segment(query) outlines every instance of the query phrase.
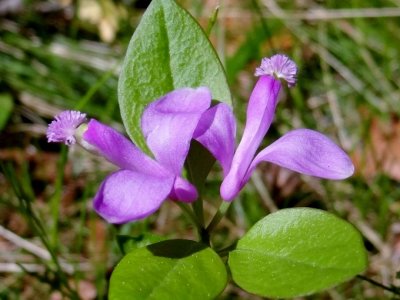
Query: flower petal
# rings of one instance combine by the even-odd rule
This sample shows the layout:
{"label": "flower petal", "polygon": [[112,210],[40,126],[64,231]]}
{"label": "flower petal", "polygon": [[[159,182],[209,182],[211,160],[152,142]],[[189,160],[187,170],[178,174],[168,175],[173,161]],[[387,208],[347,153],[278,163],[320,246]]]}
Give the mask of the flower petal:
{"label": "flower petal", "polygon": [[46,134],[49,142],[58,142],[58,143],[62,142],[69,146],[75,144],[76,140],[74,136],[78,127],[83,124],[86,120],[86,114],[82,113],[78,111],[72,111],[68,110],[62,112],[56,116],[54,120],[49,124]]}
{"label": "flower petal", "polygon": [[266,75],[262,75],[256,84],[250,97],[248,106],[246,123],[243,135],[233,158],[231,169],[225,178],[221,186],[221,197],[227,201],[232,200],[237,194],[241,188],[240,184],[244,177],[247,171],[256,151],[269,128],[273,120],[278,99],[278,95],[281,87],[280,81],[271,76]]}
{"label": "flower petal", "polygon": [[134,171],[139,171],[143,173],[163,176],[169,173],[161,165],[146,155],[129,140],[116,130],[93,119],[91,119],[86,130],[83,135],[83,140],[91,145],[94,149],[111,162],[123,169],[128,169]]}
{"label": "flower petal", "polygon": [[273,76],[280,79],[287,81],[289,87],[293,87],[296,83],[297,79],[297,67],[295,63],[291,59],[285,55],[277,54],[269,58],[263,58],[260,67],[256,69],[255,75],[258,76],[266,75]]}
{"label": "flower petal", "polygon": [[147,217],[156,211],[167,197],[171,190],[174,181],[174,177],[166,177],[162,178],[127,170],[120,170],[108,176],[101,185],[94,199],[94,208],[98,214],[110,223],[114,223],[118,224],[138,220]]}
{"label": "flower petal", "polygon": [[267,147],[256,156],[250,167],[245,179],[247,181],[257,164],[263,161],[270,162],[303,174],[329,179],[344,179],[350,176],[354,173],[354,167],[348,155],[329,138],[318,132],[307,129],[297,129],[289,132]]}
{"label": "flower petal", "polygon": [[197,89],[185,88],[173,91],[154,102],[150,103],[145,110],[142,116],[142,129],[148,145],[158,162],[159,162],[170,171],[179,176],[188,152],[193,134],[202,113],[209,108],[211,101],[211,93],[207,88],[202,87]]}
{"label": "flower petal", "polygon": [[207,110],[202,116],[194,133],[194,139],[201,143],[220,163],[223,169],[224,175],[227,175],[231,165],[235,147],[236,123],[232,110],[227,104],[221,103]]}
{"label": "flower petal", "polygon": [[185,179],[181,177],[177,176],[175,180],[172,190],[169,196],[170,199],[185,202],[191,202],[195,201],[198,197],[197,189],[189,182]]}

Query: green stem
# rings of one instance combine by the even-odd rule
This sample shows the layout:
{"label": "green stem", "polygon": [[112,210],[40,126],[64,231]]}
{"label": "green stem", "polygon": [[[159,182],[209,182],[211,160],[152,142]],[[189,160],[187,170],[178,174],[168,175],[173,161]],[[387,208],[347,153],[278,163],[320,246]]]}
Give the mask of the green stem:
{"label": "green stem", "polygon": [[[272,35],[270,31],[264,15],[263,15],[261,7],[257,0],[253,0],[252,2],[254,9],[258,15],[259,16],[261,25],[265,33],[266,33],[270,38]],[[272,51],[273,52],[275,52],[276,47],[275,49],[273,42],[271,38],[267,39],[267,40]]]}
{"label": "green stem", "polygon": [[204,228],[204,219],[203,204],[203,200],[200,196],[192,205],[194,213],[199,223],[201,228]]}
{"label": "green stem", "polygon": [[94,95],[115,72],[116,66],[109,70],[105,73],[103,75],[86,93],[81,99],[80,99],[75,107],[76,110],[82,110],[92,98]]}
{"label": "green stem", "polygon": [[52,217],[52,225],[50,231],[50,238],[51,244],[54,249],[58,249],[58,229],[59,217],[61,201],[62,193],[62,189],[64,177],[64,170],[67,160],[67,147],[63,145],[61,149],[60,157],[58,163],[58,170],[55,185],[55,193],[50,201],[50,205]]}
{"label": "green stem", "polygon": [[400,290],[398,287],[392,286],[387,286],[380,283],[370,278],[366,277],[362,275],[357,275],[357,279],[358,278],[362,280],[366,281],[374,285],[390,292],[396,295],[400,295]]}
{"label": "green stem", "polygon": [[197,217],[187,204],[183,203],[179,201],[173,201],[174,203],[180,207],[192,222],[196,227],[199,232],[200,232],[201,228],[203,227],[201,223],[198,219]]}
{"label": "green stem", "polygon": [[209,233],[211,233],[225,215],[231,204],[231,202],[222,201],[222,202],[217,212],[205,230]]}
{"label": "green stem", "polygon": [[196,227],[199,237],[200,241],[206,245],[210,245],[210,237],[209,233],[204,227],[203,223],[199,220],[197,215],[190,209],[190,207],[183,203],[178,201],[174,201],[184,212],[186,214]]}
{"label": "green stem", "polygon": [[220,257],[224,257],[228,256],[228,255],[232,250],[236,249],[237,243],[237,241],[234,242],[234,243],[224,248],[217,251],[217,252]]}
{"label": "green stem", "polygon": [[50,269],[52,273],[53,271],[60,286],[60,291],[70,299],[79,299],[78,295],[71,287],[68,281],[67,275],[66,275],[56,254],[55,249],[48,238],[48,235],[46,230],[31,204],[31,199],[29,199],[29,195],[25,195],[24,190],[17,180],[17,176],[14,169],[11,164],[4,164],[0,161],[0,166],[7,179],[11,184],[13,190],[19,202],[19,208],[21,212],[25,217],[30,228],[39,238],[50,255],[52,264]]}

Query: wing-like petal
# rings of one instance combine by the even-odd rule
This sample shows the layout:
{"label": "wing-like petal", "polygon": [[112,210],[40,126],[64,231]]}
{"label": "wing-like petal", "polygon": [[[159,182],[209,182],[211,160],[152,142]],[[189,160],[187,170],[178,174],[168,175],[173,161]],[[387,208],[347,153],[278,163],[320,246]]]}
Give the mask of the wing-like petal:
{"label": "wing-like petal", "polygon": [[87,130],[83,133],[83,140],[91,145],[94,149],[111,162],[123,169],[127,169],[157,176],[158,175],[163,176],[167,174],[167,170],[158,163],[146,155],[130,141],[124,136],[116,130],[93,119],[88,124]]}
{"label": "wing-like petal", "polygon": [[318,132],[307,129],[297,129],[289,132],[260,152],[253,161],[246,176],[245,181],[248,180],[257,164],[263,161],[270,162],[300,173],[317,177],[337,180],[346,178],[350,176],[354,173],[354,166],[348,155],[329,138]]}
{"label": "wing-like petal", "polygon": [[262,75],[256,84],[250,97],[247,112],[246,124],[242,138],[234,155],[230,171],[225,178],[221,186],[221,197],[227,201],[233,200],[241,188],[240,184],[243,179],[258,148],[261,142],[269,128],[273,120],[278,99],[279,92],[281,88],[281,82],[272,76]]}
{"label": "wing-like petal", "polygon": [[182,170],[184,162],[188,153],[193,133],[203,112],[207,110],[211,103],[211,92],[206,88],[202,87],[197,89],[185,88],[173,91],[158,100],[151,103],[146,108],[142,116],[142,129],[148,145],[150,149],[153,153],[157,161],[170,171],[179,176]]}
{"label": "wing-like petal", "polygon": [[101,185],[94,199],[94,208],[97,213],[110,223],[120,224],[145,218],[155,212],[161,205],[168,196],[172,188],[174,181],[174,177],[155,177],[147,174],[126,170],[120,170],[108,176]]}
{"label": "wing-like petal", "polygon": [[172,190],[169,196],[170,199],[185,202],[191,202],[195,201],[198,197],[197,189],[189,182],[185,179],[181,177],[177,176],[174,183]]}
{"label": "wing-like petal", "polygon": [[229,106],[223,103],[221,103],[209,109],[203,114],[195,131],[193,138],[199,142],[218,160],[222,167],[224,175],[227,175],[231,165],[235,147],[236,123],[232,110]]}

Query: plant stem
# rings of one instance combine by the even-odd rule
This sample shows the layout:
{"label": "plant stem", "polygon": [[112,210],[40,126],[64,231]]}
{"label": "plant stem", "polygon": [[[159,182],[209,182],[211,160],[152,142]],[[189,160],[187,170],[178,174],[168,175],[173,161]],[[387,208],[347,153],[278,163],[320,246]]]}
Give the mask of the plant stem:
{"label": "plant stem", "polygon": [[114,73],[117,66],[112,67],[110,70],[103,74],[103,76],[92,86],[90,88],[83,97],[80,98],[76,106],[75,107],[76,110],[81,110],[85,107],[95,94],[104,84]]}
{"label": "plant stem", "polygon": [[[261,6],[260,5],[257,0],[252,0],[252,4],[255,11],[258,16],[259,16],[261,25],[263,29],[268,36],[272,36],[265,18],[262,12]],[[267,40],[272,51],[273,52],[275,52],[276,48],[273,43],[272,39],[270,38]]]}
{"label": "plant stem", "polygon": [[390,292],[396,295],[400,295],[400,289],[394,286],[387,286],[380,283],[370,278],[366,277],[362,275],[357,275],[357,278],[361,279],[381,288]]}
{"label": "plant stem", "polygon": [[231,202],[222,201],[220,206],[217,212],[209,224],[206,229],[208,233],[211,233],[225,215],[231,204]]}
{"label": "plant stem", "polygon": [[173,201],[175,204],[179,206],[192,222],[196,227],[199,232],[202,227],[202,225],[195,214],[190,208],[188,205],[179,201]]}
{"label": "plant stem", "polygon": [[[210,238],[209,233],[204,227],[202,220],[199,220],[198,215],[197,215],[191,210],[189,206],[183,203],[178,201],[174,201],[184,212],[186,214],[196,227],[199,237],[200,241],[207,245],[210,245]],[[201,214],[202,216],[202,212],[201,210]]]}
{"label": "plant stem", "polygon": [[57,250],[59,242],[58,239],[58,228],[60,209],[62,194],[62,189],[64,177],[64,169],[67,162],[67,156],[68,152],[67,148],[64,144],[61,148],[60,157],[57,165],[58,169],[57,174],[55,185],[55,192],[50,201],[50,205],[52,217],[52,222],[50,230],[50,241],[53,249]]}
{"label": "plant stem", "polygon": [[[23,189],[16,179],[17,177],[14,169],[11,164],[4,164],[0,162],[1,168],[9,182],[10,182],[14,192],[19,202],[19,209],[26,219],[30,228],[39,238],[48,252],[49,258],[51,259],[52,265],[50,268],[46,267],[47,270],[53,273],[60,286],[60,292],[64,295],[69,297],[69,299],[79,299],[78,293],[74,291],[69,284],[67,276],[56,254],[55,249],[48,238],[48,235],[42,222],[37,215],[31,204],[32,199],[31,199],[25,194]],[[53,284],[49,280],[48,284]]]}
{"label": "plant stem", "polygon": [[204,221],[203,204],[203,200],[200,196],[192,205],[193,210],[196,217],[199,223],[201,228],[204,228]]}
{"label": "plant stem", "polygon": [[224,257],[228,256],[229,252],[230,252],[236,248],[237,242],[236,240],[235,242],[228,246],[224,248],[217,251],[217,252],[220,257]]}

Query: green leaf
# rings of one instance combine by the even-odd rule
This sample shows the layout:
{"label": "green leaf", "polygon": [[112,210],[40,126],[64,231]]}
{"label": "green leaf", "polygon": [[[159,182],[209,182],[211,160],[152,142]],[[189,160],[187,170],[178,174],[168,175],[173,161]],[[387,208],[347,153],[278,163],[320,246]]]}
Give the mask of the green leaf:
{"label": "green leaf", "polygon": [[225,266],[220,257],[210,248],[202,244],[193,241],[185,240],[168,240],[131,251],[120,262],[114,270],[111,277],[109,295],[109,300],[156,299],[213,299],[219,295],[225,287],[227,282],[227,275]]}
{"label": "green leaf", "polygon": [[12,97],[8,94],[0,94],[0,131],[4,128],[7,123],[8,119],[10,116],[12,112],[14,104],[13,101]]}
{"label": "green leaf", "polygon": [[172,0],[153,0],[141,20],[129,44],[119,80],[118,93],[119,102],[122,118],[128,134],[137,145],[143,149],[147,149],[140,128],[140,118],[146,104],[177,88],[207,86],[211,91],[214,99],[231,104],[231,97],[223,68],[212,46],[199,25],[189,14]]}
{"label": "green leaf", "polygon": [[117,235],[117,243],[121,251],[124,255],[135,249],[147,246],[148,245],[164,240],[166,239],[162,237],[155,234],[149,233],[148,232],[135,236],[121,235]]}
{"label": "green leaf", "polygon": [[294,297],[313,293],[328,288],[345,281],[366,269],[367,264],[366,251],[360,234],[351,224],[329,213],[320,210],[308,208],[294,208],[292,209],[284,209],[269,215],[254,225],[246,235],[239,241],[236,249],[229,254],[229,265],[231,269],[233,280],[244,290],[266,297],[277,297],[281,298]]}

